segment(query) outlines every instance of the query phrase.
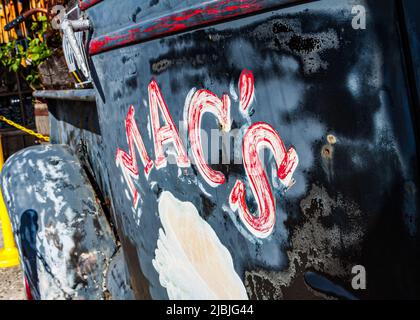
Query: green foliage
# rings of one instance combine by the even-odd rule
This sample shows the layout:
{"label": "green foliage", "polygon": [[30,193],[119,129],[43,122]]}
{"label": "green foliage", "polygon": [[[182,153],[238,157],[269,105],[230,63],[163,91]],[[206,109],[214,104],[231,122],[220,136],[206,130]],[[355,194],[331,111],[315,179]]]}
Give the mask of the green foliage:
{"label": "green foliage", "polygon": [[38,71],[38,66],[51,56],[52,52],[45,40],[45,36],[48,30],[48,20],[46,16],[42,16],[37,19],[39,20],[32,23],[31,28],[33,33],[32,37],[27,37],[27,46],[25,48],[19,43],[14,40],[0,46],[0,62],[11,71],[16,72],[23,71],[26,77],[26,80],[30,85],[35,87],[39,85],[39,81],[40,79]]}
{"label": "green foliage", "polygon": [[[12,41],[0,47],[0,60],[3,65],[7,67],[12,71],[17,72],[20,66],[21,62],[20,54],[15,41]],[[23,48],[21,48],[21,52],[23,52]]]}

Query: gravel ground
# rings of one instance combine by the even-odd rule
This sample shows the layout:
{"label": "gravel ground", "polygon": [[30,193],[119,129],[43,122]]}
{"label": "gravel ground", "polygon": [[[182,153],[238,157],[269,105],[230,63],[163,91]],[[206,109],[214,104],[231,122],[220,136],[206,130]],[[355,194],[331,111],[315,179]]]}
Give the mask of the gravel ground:
{"label": "gravel ground", "polygon": [[[20,266],[16,267],[8,268],[0,268],[0,300],[20,300],[24,299],[24,295],[23,280]],[[0,223],[0,248],[4,247],[3,246],[3,242],[1,230],[1,221]]]}

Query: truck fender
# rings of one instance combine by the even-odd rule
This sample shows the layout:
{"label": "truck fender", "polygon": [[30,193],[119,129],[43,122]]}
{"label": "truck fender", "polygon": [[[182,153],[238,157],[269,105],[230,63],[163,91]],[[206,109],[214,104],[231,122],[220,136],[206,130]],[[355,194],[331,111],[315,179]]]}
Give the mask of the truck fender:
{"label": "truck fender", "polygon": [[113,256],[117,250],[115,237],[85,172],[79,160],[67,145],[38,145],[21,150],[9,158],[2,169],[1,184],[4,200],[8,210],[20,256],[22,269],[34,299],[102,299],[107,296],[106,279],[107,270]]}

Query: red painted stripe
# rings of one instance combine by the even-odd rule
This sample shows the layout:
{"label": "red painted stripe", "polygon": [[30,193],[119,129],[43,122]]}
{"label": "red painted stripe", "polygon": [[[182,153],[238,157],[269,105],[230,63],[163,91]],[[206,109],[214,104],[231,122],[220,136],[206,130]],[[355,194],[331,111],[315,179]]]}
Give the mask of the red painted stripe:
{"label": "red painted stripe", "polygon": [[119,30],[95,38],[90,42],[89,54],[94,55],[107,51],[175,33],[210,24],[215,23],[249,14],[272,9],[276,7],[283,6],[287,4],[301,2],[301,0],[213,0],[161,17],[151,20],[143,21]]}
{"label": "red painted stripe", "polygon": [[34,300],[32,294],[30,287],[27,280],[26,276],[24,276],[25,291],[27,300]]}
{"label": "red painted stripe", "polygon": [[103,0],[78,0],[79,4],[79,8],[82,10],[85,10],[94,5],[102,1]]}

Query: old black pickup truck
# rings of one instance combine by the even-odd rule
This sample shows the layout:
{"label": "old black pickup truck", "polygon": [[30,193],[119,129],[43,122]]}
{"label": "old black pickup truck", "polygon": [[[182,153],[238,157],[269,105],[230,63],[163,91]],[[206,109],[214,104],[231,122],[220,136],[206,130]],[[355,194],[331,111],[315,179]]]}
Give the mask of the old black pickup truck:
{"label": "old black pickup truck", "polygon": [[79,0],[60,23],[76,65],[86,77],[84,88],[60,91],[36,91],[33,95],[48,102],[52,143],[27,148],[10,157],[2,171],[2,190],[11,219],[30,296],[35,299],[345,299],[419,298],[419,180],[420,8],[418,0],[332,0],[310,1],[274,0],[154,0],[150,1]]}

